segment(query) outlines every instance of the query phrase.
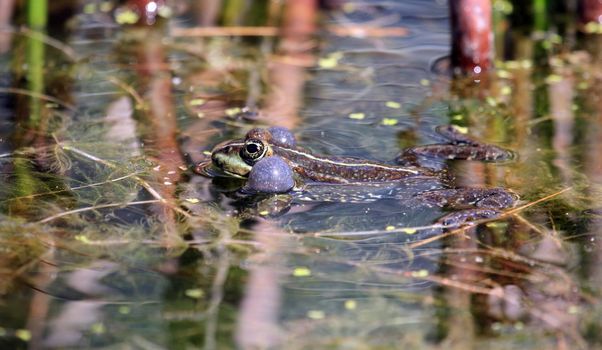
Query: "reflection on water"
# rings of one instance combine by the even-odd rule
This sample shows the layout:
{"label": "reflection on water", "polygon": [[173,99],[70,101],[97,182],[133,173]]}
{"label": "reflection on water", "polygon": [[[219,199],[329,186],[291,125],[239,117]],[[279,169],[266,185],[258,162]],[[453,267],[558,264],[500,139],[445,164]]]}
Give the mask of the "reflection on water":
{"label": "reflection on water", "polygon": [[[602,155],[600,102],[602,76],[595,52],[568,50],[556,55],[559,43],[516,38],[515,60],[500,63],[492,76],[454,81],[439,73],[449,49],[447,8],[443,1],[417,1],[356,2],[325,12],[321,33],[310,25],[295,30],[287,20],[278,39],[269,33],[245,38],[216,35],[181,37],[139,28],[118,28],[108,22],[109,14],[80,14],[65,47],[25,32],[13,33],[13,49],[0,55],[0,165],[2,220],[0,227],[0,348],[316,348],[338,347],[357,348],[599,348],[601,254],[598,246]],[[423,182],[391,189],[319,187],[261,202],[233,194],[242,182],[194,176],[189,169],[220,141],[241,137],[251,127],[276,124],[292,127],[301,146],[321,154],[350,156],[389,161],[404,147],[439,142],[434,126],[451,123],[468,127],[472,136],[516,151],[518,160],[504,163],[456,162],[448,164],[458,186],[505,187],[520,194],[521,201],[501,219],[453,230],[432,225],[448,211],[420,203],[412,195],[441,183]],[[230,7],[222,21],[231,26],[252,24],[272,28],[278,16],[254,3],[248,12],[263,10],[266,18],[249,24]],[[196,24],[192,10],[183,0],[170,23],[183,30]],[[205,24],[215,24],[215,7],[199,5],[205,12],[197,18]],[[356,36],[343,34],[368,28],[385,28],[396,36],[372,30]],[[373,200],[362,200],[368,190]]]}

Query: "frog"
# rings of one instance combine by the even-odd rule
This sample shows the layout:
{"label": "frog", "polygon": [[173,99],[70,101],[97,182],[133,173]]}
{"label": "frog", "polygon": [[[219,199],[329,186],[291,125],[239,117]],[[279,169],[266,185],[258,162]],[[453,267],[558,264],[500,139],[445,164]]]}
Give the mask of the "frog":
{"label": "frog", "polygon": [[[211,152],[211,167],[221,175],[242,179],[247,182],[240,191],[248,195],[259,195],[287,193],[298,201],[315,201],[369,202],[385,198],[392,198],[424,205],[445,208],[449,213],[439,219],[438,223],[445,227],[454,227],[500,216],[504,210],[514,206],[520,198],[514,192],[500,187],[456,187],[447,167],[427,166],[424,159],[459,160],[475,160],[487,162],[498,162],[510,160],[515,156],[513,152],[498,146],[482,142],[462,133],[457,127],[443,124],[434,129],[445,142],[406,148],[391,163],[359,158],[317,154],[297,145],[297,140],[291,131],[283,127],[253,128],[242,139],[228,140],[216,145]],[[196,166],[197,173],[208,174],[206,170],[209,163],[203,163]]]}

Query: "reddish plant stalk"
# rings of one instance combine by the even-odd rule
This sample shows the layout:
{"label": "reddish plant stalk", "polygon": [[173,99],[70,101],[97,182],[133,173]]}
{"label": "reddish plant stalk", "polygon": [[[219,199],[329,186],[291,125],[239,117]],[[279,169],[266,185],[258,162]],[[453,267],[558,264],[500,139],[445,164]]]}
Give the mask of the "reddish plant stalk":
{"label": "reddish plant stalk", "polygon": [[493,46],[492,9],[490,0],[450,0],[450,10],[452,33],[452,40],[451,63],[455,70],[459,70],[465,73],[471,73],[478,74],[492,68]]}
{"label": "reddish plant stalk", "polygon": [[602,24],[602,1],[598,0],[580,0],[580,20],[582,24],[585,24],[593,22],[600,24]]}

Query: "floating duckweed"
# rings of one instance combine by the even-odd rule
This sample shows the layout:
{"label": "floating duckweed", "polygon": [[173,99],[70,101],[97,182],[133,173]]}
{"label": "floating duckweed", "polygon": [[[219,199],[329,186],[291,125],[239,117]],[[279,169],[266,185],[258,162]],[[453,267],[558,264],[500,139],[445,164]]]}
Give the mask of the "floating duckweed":
{"label": "floating duckweed", "polygon": [[121,314],[126,315],[130,313],[131,311],[130,307],[126,306],[121,306],[118,308],[118,312]]}
{"label": "floating duckweed", "polygon": [[495,322],[491,325],[491,329],[494,331],[500,331],[502,328],[502,324],[499,322]]}
{"label": "floating duckweed", "polygon": [[491,228],[503,228],[507,227],[508,224],[505,222],[489,222],[485,224],[486,227]]}
{"label": "floating duckweed", "polygon": [[229,108],[225,110],[225,113],[226,115],[231,117],[236,115],[240,113],[242,111],[241,108],[237,107],[232,107],[234,108]]}
{"label": "floating duckweed", "polygon": [[594,23],[593,21],[586,24],[584,29],[586,33],[593,34],[595,33],[602,34],[602,24],[595,22]]}
{"label": "floating duckweed", "polygon": [[533,62],[532,61],[528,59],[525,59],[520,62],[521,68],[526,69],[528,69],[532,68],[533,64]]}
{"label": "floating duckweed", "polygon": [[455,130],[463,134],[467,134],[468,133],[468,129],[467,127],[463,127],[455,125],[454,126]]}
{"label": "floating duckweed", "polygon": [[116,13],[115,20],[118,24],[133,24],[137,23],[140,18],[138,14],[132,10],[126,9],[127,10],[123,10]]}
{"label": "floating duckweed", "polygon": [[386,107],[394,109],[398,109],[401,108],[401,104],[399,102],[391,101],[387,101],[385,105],[386,105]]}
{"label": "floating duckweed", "polygon": [[459,121],[464,119],[464,115],[460,114],[456,114],[451,116],[451,119],[455,121]]}
{"label": "floating duckweed", "polygon": [[357,113],[350,113],[348,117],[351,119],[361,120],[365,118],[365,114],[360,112],[355,112]]}
{"label": "floating duckweed", "polygon": [[97,10],[96,5],[95,3],[89,3],[85,5],[84,6],[82,10],[84,14],[92,14],[96,13]]}
{"label": "floating duckweed", "polygon": [[206,150],[202,152],[204,155],[211,156],[212,152],[207,150]]}
{"label": "floating duckweed", "polygon": [[506,79],[511,77],[511,75],[507,70],[503,70],[501,69],[497,71],[497,75],[499,78]]}
{"label": "floating duckweed", "polygon": [[113,9],[113,5],[111,1],[104,1],[100,4],[100,8],[99,6],[101,12],[109,12]]}
{"label": "floating duckweed", "polygon": [[383,118],[381,124],[387,126],[393,126],[397,124],[398,122],[398,120],[393,118]]}
{"label": "floating duckweed", "polygon": [[165,18],[169,18],[172,16],[173,12],[170,6],[163,6],[158,9],[157,14],[161,17]]}
{"label": "floating duckweed", "polygon": [[31,338],[32,336],[30,331],[25,329],[19,329],[15,332],[15,336],[20,339],[27,342],[27,341],[31,340]]}
{"label": "floating duckweed", "polygon": [[320,310],[311,310],[307,312],[307,317],[315,320],[324,319],[325,315],[324,311]]}
{"label": "floating duckweed", "polygon": [[198,106],[203,105],[206,101],[204,99],[200,98],[194,98],[196,99],[192,99],[189,104],[191,106]]}
{"label": "floating duckweed", "polygon": [[339,62],[338,62],[342,57],[342,53],[340,52],[334,52],[323,58],[320,58],[318,64],[321,68],[325,68],[328,69],[337,67]]}
{"label": "floating duckweed", "polygon": [[305,267],[296,267],[293,272],[293,276],[298,277],[306,277],[311,276],[311,271],[309,268]]}
{"label": "floating duckweed", "polygon": [[430,81],[427,79],[421,79],[420,82],[421,85],[424,86],[430,86]]}
{"label": "floating duckweed", "polygon": [[96,323],[91,326],[91,332],[95,334],[104,334],[106,331],[106,329],[103,323]]}
{"label": "floating duckweed", "polygon": [[429,276],[429,271],[424,269],[422,269],[420,270],[414,271],[411,273],[413,277],[417,277],[422,278]]}
{"label": "floating duckweed", "polygon": [[76,238],[74,239],[83,243],[88,244],[90,243],[90,241],[87,236],[83,235],[77,235],[73,238]]}
{"label": "floating duckweed", "polygon": [[190,203],[195,204],[200,202],[200,200],[196,198],[186,198],[185,200]]}
{"label": "floating duckweed", "polygon": [[553,44],[552,43],[550,40],[544,40],[541,44],[544,49],[548,50],[552,49]]}
{"label": "floating duckweed", "polygon": [[514,70],[520,68],[520,62],[512,60],[505,62],[505,66],[509,69]]}
{"label": "floating duckweed", "polygon": [[409,235],[414,234],[418,231],[416,229],[412,228],[405,228],[401,231]]}
{"label": "floating duckweed", "polygon": [[267,210],[262,210],[264,211],[260,211],[259,214],[259,215],[264,216],[265,216],[269,215],[269,211]]}
{"label": "floating duckweed", "polygon": [[513,6],[512,2],[503,0],[499,0],[497,1],[493,1],[493,6],[495,11],[500,13],[504,15],[508,15],[512,13],[513,11]]}
{"label": "floating duckweed", "polygon": [[345,2],[344,4],[343,2],[342,8],[343,12],[348,13],[354,12],[356,8],[355,4],[350,2]]}
{"label": "floating duckweed", "polygon": [[204,290],[196,288],[194,289],[189,289],[185,291],[185,295],[190,298],[195,299],[199,299],[205,296]]}
{"label": "floating duckweed", "polygon": [[556,74],[552,74],[548,76],[545,81],[549,84],[557,83],[562,81],[562,76]]}
{"label": "floating duckweed", "polygon": [[346,300],[344,305],[345,309],[350,310],[355,310],[357,306],[357,302],[354,300]]}
{"label": "floating duckweed", "polygon": [[391,231],[395,229],[395,226],[391,225],[388,226],[384,229],[387,231]]}

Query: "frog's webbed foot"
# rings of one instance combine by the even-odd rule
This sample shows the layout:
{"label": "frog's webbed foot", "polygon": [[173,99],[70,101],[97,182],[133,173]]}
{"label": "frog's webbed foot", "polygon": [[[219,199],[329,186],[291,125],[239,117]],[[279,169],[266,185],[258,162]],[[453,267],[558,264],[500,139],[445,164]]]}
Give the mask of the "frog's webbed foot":
{"label": "frog's webbed foot", "polygon": [[502,210],[514,206],[518,199],[517,195],[503,188],[455,188],[453,189],[443,189],[428,191],[417,194],[415,198],[432,205],[436,205],[448,209],[454,209],[459,210],[446,215],[439,219],[438,223],[448,226],[458,226],[473,221],[484,219],[490,219],[498,217],[502,212]]}
{"label": "frog's webbed foot", "polygon": [[430,204],[446,208],[453,209],[481,208],[502,209],[512,207],[518,199],[517,195],[503,188],[454,188],[450,189],[441,189],[422,192],[416,195],[415,198]]}
{"label": "frog's webbed foot", "polygon": [[436,222],[448,228],[452,228],[471,223],[479,220],[492,219],[499,217],[502,213],[501,211],[493,209],[471,209],[467,210],[463,210],[451,213],[444,216],[438,219]]}
{"label": "frog's webbed foot", "polygon": [[497,146],[481,142],[461,133],[455,127],[448,125],[437,127],[436,131],[444,138],[446,139],[447,143],[435,144],[411,147],[403,151],[395,160],[398,164],[405,165],[424,166],[423,161],[426,159],[451,160],[475,160],[492,162],[510,160],[514,158],[513,152]]}

